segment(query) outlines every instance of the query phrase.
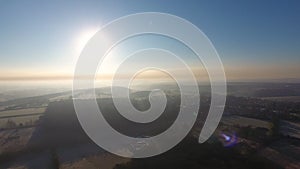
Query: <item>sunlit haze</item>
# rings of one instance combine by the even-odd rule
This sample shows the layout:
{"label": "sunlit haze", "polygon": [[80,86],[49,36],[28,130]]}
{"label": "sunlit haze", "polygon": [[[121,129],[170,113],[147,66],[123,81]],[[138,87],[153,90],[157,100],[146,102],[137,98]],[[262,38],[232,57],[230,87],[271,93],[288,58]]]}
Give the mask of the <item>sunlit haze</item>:
{"label": "sunlit haze", "polygon": [[[196,25],[205,33],[215,46],[225,67],[226,76],[229,81],[262,81],[286,79],[300,79],[299,55],[300,37],[299,3],[295,0],[288,5],[284,1],[269,4],[269,2],[226,2],[212,3],[198,2],[194,5],[187,3],[179,5],[170,1],[158,2],[150,2],[145,5],[137,5],[136,1],[125,2],[121,1],[116,6],[114,2],[89,1],[89,3],[65,1],[53,6],[50,2],[20,1],[9,2],[4,0],[0,6],[1,29],[0,34],[0,80],[68,80],[72,79],[76,61],[86,43],[102,26],[119,17],[141,11],[156,11],[165,12],[181,16]],[[111,60],[109,64],[103,64],[102,70],[106,73],[105,77],[109,77],[116,62]],[[200,64],[194,66],[195,74],[204,74],[196,71],[203,70]],[[183,58],[187,57],[185,52],[181,54]],[[118,60],[119,54],[113,60]],[[31,5],[35,6],[33,11]],[[173,7],[169,8],[170,3]]]}

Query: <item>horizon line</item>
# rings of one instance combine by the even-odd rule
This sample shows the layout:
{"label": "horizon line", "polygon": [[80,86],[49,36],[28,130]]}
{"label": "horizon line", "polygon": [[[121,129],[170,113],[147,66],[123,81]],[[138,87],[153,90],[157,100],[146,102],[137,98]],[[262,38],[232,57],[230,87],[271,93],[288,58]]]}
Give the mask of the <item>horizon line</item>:
{"label": "horizon line", "polygon": [[[52,75],[54,76],[18,76],[4,77],[0,77],[0,81],[12,81],[10,82],[17,81],[72,81],[74,78],[74,76],[70,75],[66,75],[56,76]],[[287,82],[285,83],[293,82],[300,83],[300,78],[289,77],[285,78],[261,78],[263,77],[255,78],[229,78],[231,77],[227,78],[227,82]],[[102,80],[111,80],[112,76],[110,75],[106,75],[102,76],[97,76],[95,80],[95,81]],[[148,76],[141,78],[137,78],[140,80],[145,80],[149,79],[153,80],[154,79],[158,80],[162,80],[162,77]],[[85,79],[87,79],[91,77],[92,76],[83,76],[80,78]],[[209,82],[208,78],[207,80],[203,80],[201,81],[208,82]]]}

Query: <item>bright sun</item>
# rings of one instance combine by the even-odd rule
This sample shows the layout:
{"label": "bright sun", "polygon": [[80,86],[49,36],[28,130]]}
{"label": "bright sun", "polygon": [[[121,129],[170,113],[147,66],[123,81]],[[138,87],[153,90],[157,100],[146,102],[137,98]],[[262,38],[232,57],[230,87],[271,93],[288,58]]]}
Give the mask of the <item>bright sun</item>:
{"label": "bright sun", "polygon": [[76,34],[75,38],[73,40],[72,47],[71,51],[72,49],[71,55],[66,56],[67,61],[71,63],[72,66],[74,66],[78,58],[84,47],[90,39],[91,38],[92,38],[99,29],[95,27],[96,28],[91,28],[81,31],[80,32]]}
{"label": "bright sun", "polygon": [[83,49],[86,44],[93,35],[95,35],[95,33],[99,30],[97,29],[89,29],[91,30],[86,30],[81,32],[78,37],[76,41],[76,53],[78,53],[79,54]]}

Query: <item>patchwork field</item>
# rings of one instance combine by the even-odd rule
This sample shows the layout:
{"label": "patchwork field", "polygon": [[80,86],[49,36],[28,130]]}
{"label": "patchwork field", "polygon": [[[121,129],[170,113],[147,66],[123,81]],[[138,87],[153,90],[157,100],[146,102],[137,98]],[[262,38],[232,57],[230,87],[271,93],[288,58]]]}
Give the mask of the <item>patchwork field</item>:
{"label": "patchwork field", "polygon": [[26,125],[31,125],[38,120],[40,116],[44,113],[46,108],[44,107],[40,107],[42,108],[33,108],[21,109],[13,110],[1,111],[0,114],[0,128],[7,128],[14,127],[14,125],[18,126],[22,125],[21,126],[28,124]]}

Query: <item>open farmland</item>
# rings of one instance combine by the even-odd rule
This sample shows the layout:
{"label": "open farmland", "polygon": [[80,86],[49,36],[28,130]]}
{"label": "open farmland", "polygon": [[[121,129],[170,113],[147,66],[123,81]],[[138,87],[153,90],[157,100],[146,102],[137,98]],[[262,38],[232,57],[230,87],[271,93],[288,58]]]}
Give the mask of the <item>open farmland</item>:
{"label": "open farmland", "polygon": [[24,126],[30,126],[34,124],[40,117],[45,111],[46,108],[44,107],[40,107],[42,108],[29,108],[25,109],[9,110],[0,112],[0,128],[4,129],[7,128],[13,128],[17,126],[23,127]]}
{"label": "open farmland", "polygon": [[42,108],[31,108],[23,109],[11,110],[1,111],[0,114],[0,118],[3,118],[9,116],[15,116],[22,115],[35,114],[44,113],[44,112],[46,108],[44,107],[40,107]]}
{"label": "open farmland", "polygon": [[251,118],[239,116],[225,116],[222,118],[222,122],[229,125],[238,125],[242,127],[252,126],[253,127],[258,127],[265,128],[269,129],[271,127],[271,123],[267,121]]}

